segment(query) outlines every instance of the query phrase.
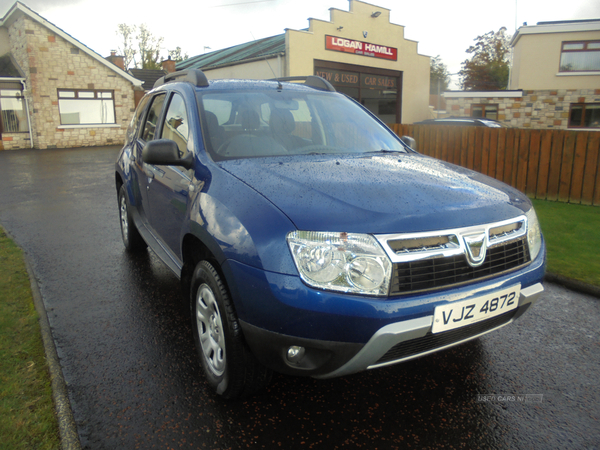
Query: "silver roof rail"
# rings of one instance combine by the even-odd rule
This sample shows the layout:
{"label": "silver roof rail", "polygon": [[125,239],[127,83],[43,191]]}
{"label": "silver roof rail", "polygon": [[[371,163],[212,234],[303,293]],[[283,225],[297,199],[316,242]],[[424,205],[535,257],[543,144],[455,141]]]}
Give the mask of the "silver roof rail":
{"label": "silver roof rail", "polygon": [[152,88],[156,88],[166,83],[175,81],[192,83],[195,87],[208,87],[209,85],[208,79],[207,79],[205,74],[201,70],[195,69],[188,69],[190,70],[175,71],[177,72],[170,73],[158,79]]}

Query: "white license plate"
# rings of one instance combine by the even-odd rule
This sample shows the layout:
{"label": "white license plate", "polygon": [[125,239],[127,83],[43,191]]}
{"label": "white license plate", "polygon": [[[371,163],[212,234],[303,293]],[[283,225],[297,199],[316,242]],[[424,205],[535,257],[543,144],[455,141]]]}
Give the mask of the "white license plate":
{"label": "white license plate", "polygon": [[436,307],[434,311],[434,315],[432,333],[438,333],[462,327],[497,316],[511,310],[517,308],[520,294],[520,284],[483,296],[467,300],[450,303]]}

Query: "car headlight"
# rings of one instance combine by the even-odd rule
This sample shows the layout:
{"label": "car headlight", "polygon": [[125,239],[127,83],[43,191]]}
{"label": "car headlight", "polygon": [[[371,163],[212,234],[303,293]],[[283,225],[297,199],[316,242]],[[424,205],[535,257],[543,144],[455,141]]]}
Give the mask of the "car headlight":
{"label": "car headlight", "polygon": [[303,281],[314,287],[330,290],[369,295],[384,296],[388,295],[392,264],[382,248],[373,236],[362,234],[327,232],[293,231],[286,236],[296,266]]}
{"label": "car headlight", "polygon": [[527,236],[529,248],[530,255],[532,261],[537,257],[540,251],[542,242],[542,238],[541,229],[533,206],[526,214],[527,220]]}

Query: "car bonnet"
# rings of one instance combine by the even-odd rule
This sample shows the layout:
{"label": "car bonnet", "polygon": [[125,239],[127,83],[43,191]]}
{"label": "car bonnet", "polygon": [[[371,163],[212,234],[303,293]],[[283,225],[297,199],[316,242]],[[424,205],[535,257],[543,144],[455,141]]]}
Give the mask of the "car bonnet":
{"label": "car bonnet", "polygon": [[355,155],[311,155],[271,158],[240,159],[220,162],[221,167],[265,197],[284,213],[301,230],[385,233],[427,231],[460,227],[499,221],[518,216],[530,208],[530,202],[524,194],[498,181],[478,173],[418,154]]}

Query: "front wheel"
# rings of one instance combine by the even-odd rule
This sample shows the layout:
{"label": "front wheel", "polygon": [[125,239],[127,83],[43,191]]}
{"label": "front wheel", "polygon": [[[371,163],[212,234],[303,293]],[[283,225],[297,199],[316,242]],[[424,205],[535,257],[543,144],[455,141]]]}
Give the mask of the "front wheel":
{"label": "front wheel", "polygon": [[122,238],[126,250],[131,252],[140,251],[146,249],[147,245],[139,233],[131,216],[130,206],[127,200],[126,188],[125,185],[121,185],[118,195],[119,211],[119,215]]}
{"label": "front wheel", "polygon": [[225,286],[215,268],[207,261],[200,261],[196,267],[191,282],[191,300],[192,324],[196,346],[206,378],[210,386],[222,397],[231,399],[247,397],[266,387],[271,379],[272,372],[260,364],[252,354],[244,340],[234,308]]}

